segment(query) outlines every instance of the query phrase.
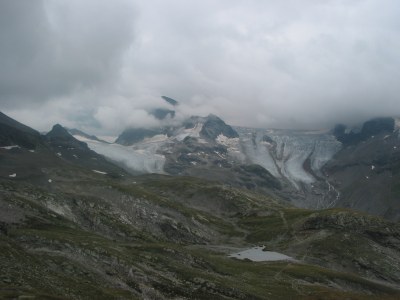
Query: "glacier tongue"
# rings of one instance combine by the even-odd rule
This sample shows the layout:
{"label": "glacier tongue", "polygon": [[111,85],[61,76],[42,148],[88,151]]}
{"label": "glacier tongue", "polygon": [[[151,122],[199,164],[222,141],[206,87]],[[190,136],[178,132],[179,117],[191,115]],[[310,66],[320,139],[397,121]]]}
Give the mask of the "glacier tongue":
{"label": "glacier tongue", "polygon": [[279,178],[282,177],[279,167],[276,163],[272,156],[272,149],[274,145],[269,142],[264,140],[264,135],[262,131],[251,129],[245,129],[243,133],[239,132],[240,140],[240,145],[243,153],[246,158],[244,162],[247,163],[257,164],[260,165],[266,169],[274,176]]}
{"label": "glacier tongue", "polygon": [[244,156],[244,162],[258,164],[262,166],[276,177],[288,180],[297,188],[299,188],[299,183],[312,184],[320,174],[320,169],[341,148],[341,143],[336,140],[335,137],[327,133],[315,132],[306,132],[282,130],[267,130],[243,128],[235,128],[240,136],[240,143],[241,151]]}
{"label": "glacier tongue", "polygon": [[132,146],[125,146],[117,144],[110,144],[84,138],[83,136],[74,135],[75,138],[79,140],[87,143],[90,149],[112,160],[124,165],[130,169],[140,173],[164,173],[165,156],[157,153],[158,149],[166,142],[166,136],[160,135],[147,139],[139,144]]}

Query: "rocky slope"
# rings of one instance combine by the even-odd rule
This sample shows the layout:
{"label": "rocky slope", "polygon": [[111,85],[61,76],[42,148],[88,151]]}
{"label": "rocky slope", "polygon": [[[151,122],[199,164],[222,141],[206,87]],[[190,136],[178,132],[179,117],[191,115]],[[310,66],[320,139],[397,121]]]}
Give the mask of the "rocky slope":
{"label": "rocky slope", "polygon": [[345,142],[345,147],[335,155],[333,159],[324,167],[324,171],[328,177],[330,182],[340,191],[341,196],[336,205],[339,206],[352,208],[373,214],[380,215],[393,220],[400,220],[400,214],[399,190],[400,182],[400,147],[399,130],[395,125],[394,119],[390,118],[384,119],[376,119],[365,123],[360,132],[339,133],[339,138]]}
{"label": "rocky slope", "polygon": [[[68,151],[89,151],[86,146],[71,138],[62,127],[57,126],[45,137],[41,137],[41,147],[34,150],[21,145],[17,148],[3,148],[13,145],[1,145],[0,156],[0,298],[77,299],[349,299],[398,299],[400,295],[400,225],[379,218],[344,209],[314,210],[297,209],[276,197],[230,186],[219,182],[184,176],[149,175],[133,176],[122,171],[115,177],[110,169],[120,170],[97,156],[89,163],[75,162],[73,154],[68,155]],[[267,250],[276,251],[290,256],[294,260],[254,262],[229,258],[229,254],[256,245],[265,245]],[[263,169],[250,170],[268,176]],[[9,177],[11,171],[18,175]]]}
{"label": "rocky slope", "polygon": [[39,132],[20,123],[4,114],[0,112],[0,145],[8,146],[13,145],[21,145],[32,150],[41,144],[41,140]]}

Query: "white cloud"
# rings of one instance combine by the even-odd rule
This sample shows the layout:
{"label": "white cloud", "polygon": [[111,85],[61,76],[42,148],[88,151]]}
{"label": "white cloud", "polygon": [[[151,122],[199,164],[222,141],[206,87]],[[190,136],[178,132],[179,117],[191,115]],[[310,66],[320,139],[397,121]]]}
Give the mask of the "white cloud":
{"label": "white cloud", "polygon": [[[357,122],[372,116],[400,114],[398,99],[400,88],[397,82],[400,74],[400,21],[398,14],[400,3],[394,0],[300,1],[231,1],[191,1],[175,0],[121,1],[36,1],[29,10],[20,8],[12,11],[21,17],[0,30],[3,37],[11,36],[11,42],[2,53],[2,58],[23,58],[29,63],[22,66],[6,63],[7,68],[0,70],[0,98],[6,111],[25,118],[35,127],[49,126],[53,120],[93,131],[99,130],[116,133],[126,126],[156,126],[157,122],[147,111],[154,107],[165,105],[159,96],[166,95],[181,101],[177,117],[190,114],[204,115],[215,113],[234,125],[285,127],[326,127],[338,122]],[[29,116],[22,108],[25,104],[36,103]],[[20,18],[26,18],[23,24],[19,24]],[[41,115],[51,115],[45,121]]]}

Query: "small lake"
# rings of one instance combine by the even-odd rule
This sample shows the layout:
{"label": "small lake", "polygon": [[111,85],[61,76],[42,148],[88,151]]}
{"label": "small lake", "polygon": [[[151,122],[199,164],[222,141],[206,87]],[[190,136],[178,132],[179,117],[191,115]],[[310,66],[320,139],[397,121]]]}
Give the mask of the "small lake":
{"label": "small lake", "polygon": [[259,247],[254,247],[237,253],[231,254],[228,256],[231,258],[235,258],[243,260],[246,259],[257,262],[266,261],[275,261],[290,260],[294,260],[293,258],[283,254],[277,252],[267,251],[263,251],[264,247],[265,246],[257,246]]}

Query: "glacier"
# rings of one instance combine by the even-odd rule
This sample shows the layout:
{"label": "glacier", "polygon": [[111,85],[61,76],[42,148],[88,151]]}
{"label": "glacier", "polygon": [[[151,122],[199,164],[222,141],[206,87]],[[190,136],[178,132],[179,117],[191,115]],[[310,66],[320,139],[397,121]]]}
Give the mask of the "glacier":
{"label": "glacier", "polygon": [[[107,143],[77,135],[73,136],[79,140],[86,142],[89,148],[102,155],[125,166],[129,169],[138,173],[153,173],[166,174],[164,168],[166,161],[166,156],[173,152],[175,143],[181,142],[187,137],[195,137],[199,145],[206,143],[224,146],[227,150],[227,157],[220,157],[227,160],[231,164],[257,164],[265,168],[275,177],[288,184],[298,190],[302,190],[306,186],[311,189],[316,181],[325,182],[326,180],[320,169],[341,149],[342,145],[329,131],[306,131],[267,129],[260,129],[241,127],[233,127],[240,136],[233,138],[229,138],[221,134],[213,141],[202,139],[200,133],[203,123],[193,123],[193,128],[177,127],[170,136],[161,134],[145,139],[130,146],[126,146],[114,143]],[[196,153],[188,153],[189,156]]]}
{"label": "glacier", "polygon": [[[314,131],[273,130],[258,129],[239,127],[234,128],[239,133],[239,137],[238,141],[230,141],[237,144],[228,148],[229,152],[233,158],[240,159],[242,163],[250,163],[260,165],[270,172],[275,177],[289,181],[294,187],[299,188],[299,183],[304,183],[310,185],[318,179],[317,177],[322,177],[321,168],[327,162],[341,149],[342,145],[333,135],[328,132]],[[226,145],[230,143],[225,139],[219,138],[219,143]]]}
{"label": "glacier", "polygon": [[121,164],[133,171],[140,173],[157,173],[161,174],[165,173],[164,170],[165,156],[156,152],[165,141],[165,137],[157,136],[153,139],[150,139],[134,146],[125,146],[113,143],[110,144],[86,138],[78,135],[74,135],[75,138],[86,143],[90,149],[108,158],[109,159]]}

